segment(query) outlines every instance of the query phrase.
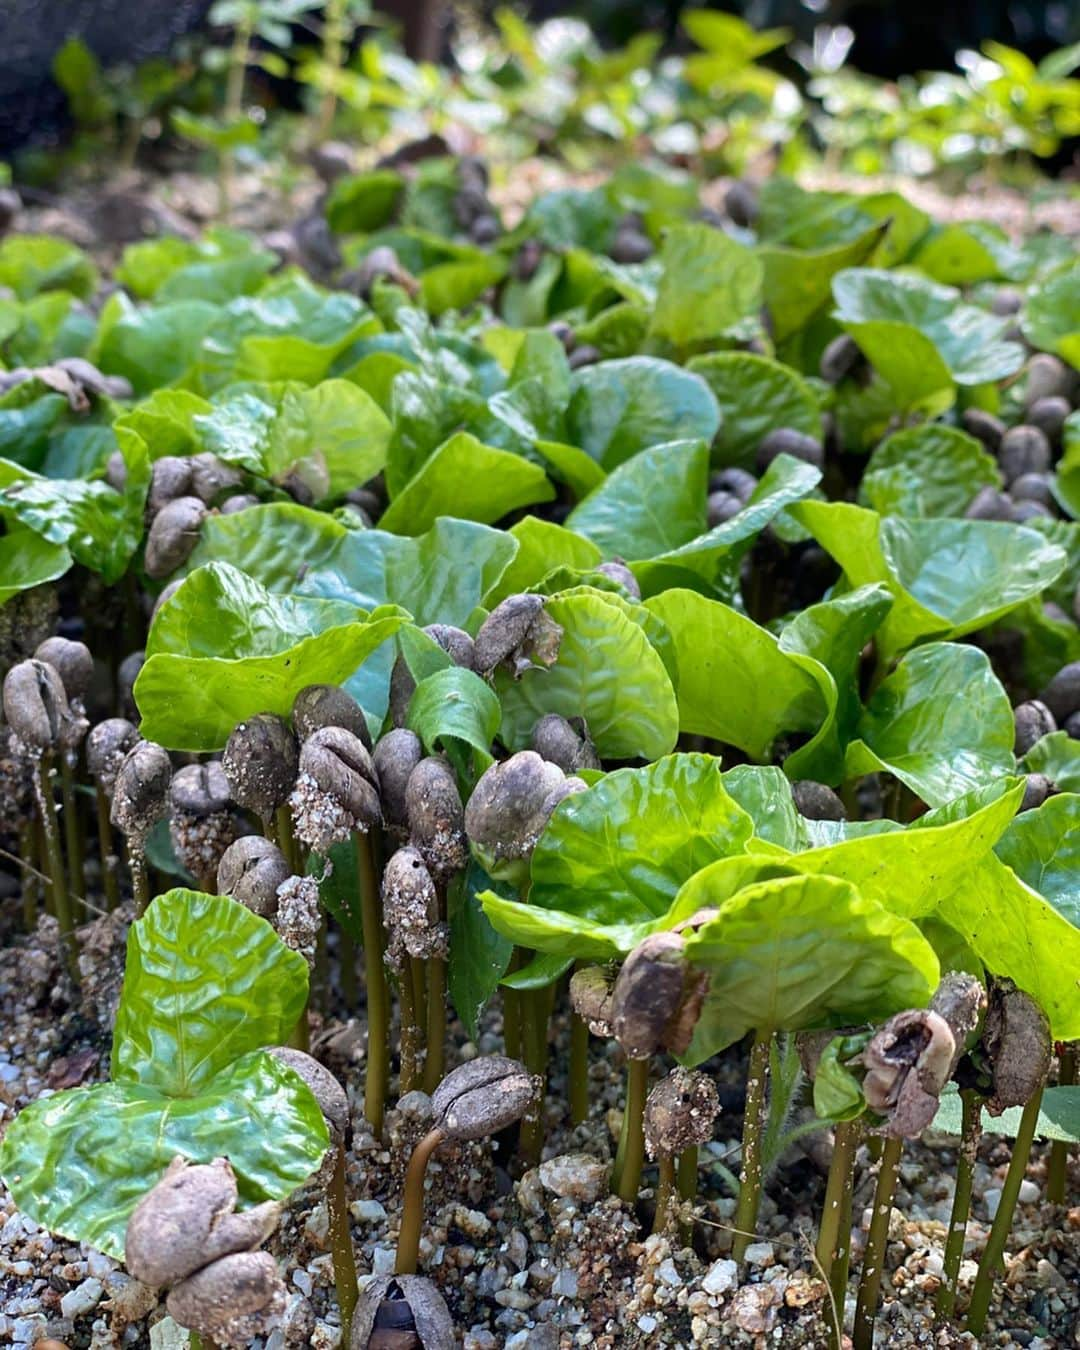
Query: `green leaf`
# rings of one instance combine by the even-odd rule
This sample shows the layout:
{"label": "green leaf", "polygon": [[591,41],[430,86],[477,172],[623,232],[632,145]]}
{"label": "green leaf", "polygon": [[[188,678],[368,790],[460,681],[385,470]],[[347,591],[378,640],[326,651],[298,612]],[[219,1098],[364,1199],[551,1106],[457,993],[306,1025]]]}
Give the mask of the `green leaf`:
{"label": "green leaf", "polygon": [[491,745],[499,729],[501,714],[499,702],[491,688],[477,675],[471,671],[452,666],[438,671],[419,681],[409,705],[406,725],[419,736],[429,754],[447,746],[449,741],[463,742],[475,750],[474,763],[481,771],[492,763]]}
{"label": "green leaf", "polygon": [[816,730],[827,713],[816,682],[781,650],[772,634],[729,606],[686,590],[668,590],[647,600],[646,607],[664,621],[675,640],[679,675],[678,692],[679,729],[685,733],[704,735],[739,747],[753,758],[763,759],[781,731]]}
{"label": "green leaf", "polygon": [[[1072,1144],[1080,1143],[1080,1086],[1056,1086],[1044,1090],[1035,1130],[1035,1137]],[[949,1085],[942,1094],[938,1111],[930,1128],[936,1133],[960,1137],[962,1132],[962,1105],[960,1093]],[[1014,1107],[1004,1110],[999,1116],[981,1115],[982,1131],[1015,1139],[1019,1131],[1023,1108]]]}
{"label": "green leaf", "polygon": [[314,852],[308,853],[306,873],[318,879],[320,904],[333,916],[358,947],[363,947],[363,925],[355,845],[350,839],[343,843],[332,846],[326,856]]}
{"label": "green leaf", "polygon": [[1049,1016],[1053,1037],[1066,1041],[1080,1038],[1080,1001],[1076,974],[1080,967],[1080,930],[992,855],[959,876],[950,891],[943,895],[938,914],[961,934],[992,974],[1009,978],[1035,1000]]}
{"label": "green leaf", "polygon": [[250,237],[230,230],[214,229],[196,241],[169,236],[139,242],[126,247],[115,273],[116,279],[139,300],[156,299],[160,301],[199,300],[220,304],[257,290],[276,264],[275,254],[258,247]]}
{"label": "green leaf", "polygon": [[652,357],[632,357],[590,365],[574,375],[572,397],[567,412],[567,440],[609,471],[640,451],[660,443],[699,438],[710,444],[719,426],[719,409],[704,380],[666,361]]}
{"label": "green leaf", "polygon": [[708,463],[708,450],[703,440],[668,443],[643,450],[617,467],[604,482],[568,515],[565,526],[595,543],[604,557],[618,556],[627,559],[649,559],[678,548],[704,532]]}
{"label": "green leaf", "polygon": [[1057,577],[1066,564],[1066,554],[1035,531],[1006,523],[963,520],[882,518],[874,512],[848,503],[807,501],[791,506],[790,512],[840,564],[851,586],[884,582],[896,600],[878,635],[879,660],[887,661],[915,643],[933,637],[951,639],[982,628],[1039,593]]}
{"label": "green leaf", "polygon": [[929,805],[937,806],[1016,770],[1013,749],[1015,729],[1009,696],[996,678],[986,653],[972,646],[933,642],[908,653],[870,699],[856,728],[857,737],[847,748],[845,771],[848,776],[879,771],[889,771]]}
{"label": "green leaf", "polygon": [[1002,339],[1009,322],[1007,318],[994,316],[972,305],[963,303],[957,290],[930,281],[913,273],[854,268],[837,275],[833,282],[837,319],[862,347],[865,339],[872,350],[867,356],[886,380],[892,383],[891,371],[910,356],[904,344],[916,343],[921,357],[924,346],[910,336],[914,328],[933,348],[954,383],[976,385],[997,381],[1015,373],[1023,363],[1023,350],[1018,344]]}
{"label": "green leaf", "polygon": [[969,221],[934,228],[914,256],[912,263],[934,281],[961,287],[1008,277],[1014,273],[1019,263],[1019,252],[1011,245],[1004,231],[988,222]]}
{"label": "green leaf", "polygon": [[[846,882],[827,877],[783,877],[753,884],[722,900],[717,917],[686,935],[686,959],[709,972],[709,987],[685,1062],[692,1067],[735,1042],[752,1029],[794,1031],[878,1021],[904,1008],[924,1006],[939,979],[937,956],[912,922],[892,914]],[[712,907],[711,868],[705,868],[685,884],[676,901],[682,911]]]}
{"label": "green leaf", "polygon": [[1002,480],[995,460],[976,439],[954,428],[934,422],[895,433],[882,442],[871,457],[859,489],[859,502],[881,514],[920,517],[961,516],[977,492],[984,486],[1000,487]]}
{"label": "green leaf", "polygon": [[420,278],[419,298],[428,312],[435,317],[451,311],[465,309],[482,296],[485,291],[499,283],[507,273],[507,263],[501,256],[476,250],[475,255],[466,260],[449,261],[430,268]]}
{"label": "green leaf", "polygon": [[185,456],[196,453],[201,447],[195,420],[197,416],[210,412],[214,406],[198,395],[183,389],[158,388],[152,394],[114,420],[114,430],[128,429],[138,434],[147,444],[152,461],[167,455]]}
{"label": "green leaf", "polygon": [[728,854],[742,852],[753,831],[752,821],[724,790],[719,759],[703,754],[672,754],[643,769],[621,769],[607,775],[584,793],[573,794],[558,805],[532,854],[529,904],[542,908],[563,910],[600,923],[647,922],[666,913],[680,886],[699,869]]}
{"label": "green leaf", "polygon": [[5,529],[0,538],[0,606],[21,592],[61,578],[72,565],[71,555],[65,546],[48,541],[35,531],[20,524],[6,512],[0,514]]}
{"label": "green leaf", "polygon": [[542,468],[523,457],[486,445],[467,432],[459,432],[443,443],[421,466],[413,478],[397,493],[379,522],[382,529],[412,537],[428,531],[450,502],[461,517],[490,524],[517,507],[554,498],[554,490]]}
{"label": "green leaf", "polygon": [[390,221],[405,189],[405,179],[393,169],[376,169],[366,173],[344,176],[334,183],[327,198],[325,210],[330,227],[336,234],[367,233],[379,229]]}
{"label": "green leaf", "polygon": [[831,283],[837,275],[869,259],[886,234],[888,223],[871,226],[853,240],[831,247],[811,250],[769,245],[758,246],[757,253],[764,267],[764,297],[774,341],[781,342],[804,329],[829,303]]}
{"label": "green leaf", "polygon": [[178,383],[189,375],[199,356],[204,336],[217,321],[220,311],[217,306],[201,300],[182,300],[160,305],[135,306],[122,292],[111,295],[102,312],[97,335],[88,355],[106,374],[125,376],[138,394],[149,394],[161,386]]}
{"label": "green leaf", "polygon": [[183,137],[201,145],[212,147],[218,154],[224,154],[244,145],[254,145],[258,139],[258,126],[245,115],[228,121],[219,118],[199,115],[180,107],[173,107],[169,113],[169,119],[176,132]]}
{"label": "green leaf", "polygon": [[514,943],[493,928],[479,901],[479,894],[490,890],[510,897],[512,890],[503,883],[493,881],[475,860],[470,860],[463,882],[451,903],[448,981],[451,1000],[471,1039],[477,1038],[480,1015],[509,966]]}
{"label": "green leaf", "polygon": [[347,602],[275,595],[236,568],[223,563],[210,563],[188,576],[168,605],[159,611],[147,642],[147,659],[136,682],[135,695],[145,736],[173,749],[200,751],[221,749],[237,723],[262,711],[287,716],[298,691],[311,683],[342,684],[405,621],[398,610],[365,618]]}
{"label": "green leaf", "polygon": [[123,990],[115,1026],[111,1070],[113,1082],[137,1084],[170,1097],[199,1097],[213,1080],[248,1051],[286,1042],[307,1002],[308,971],[304,957],[284,945],[270,924],[230,898],[177,888],[157,897],[129,930]]}
{"label": "green leaf", "polygon": [[19,300],[27,300],[43,292],[57,290],[66,291],[84,300],[89,299],[97,289],[98,273],[86,254],[74,244],[55,236],[30,234],[11,234],[0,243],[0,287],[9,288]]}
{"label": "green leaf", "polygon": [[821,475],[817,468],[787,455],[778,455],[766,470],[747,505],[733,517],[687,543],[651,559],[632,562],[632,569],[645,598],[671,588],[683,587],[714,594],[725,600],[732,600],[738,591],[738,564],[758,535],[786,506],[807,496],[820,481]]}
{"label": "green leaf", "polygon": [[1057,270],[1030,288],[1021,320],[1024,335],[1033,346],[1058,355],[1080,369],[1080,286],[1080,266],[1074,262]]}
{"label": "green leaf", "polygon": [[546,953],[536,955],[525,965],[505,976],[500,982],[502,987],[520,990],[545,989],[561,978],[574,964],[573,958]]}
{"label": "green leaf", "polygon": [[626,955],[656,925],[637,923],[598,924],[591,920],[559,910],[548,910],[499,895],[488,889],[478,895],[484,911],[494,929],[521,947],[574,960],[607,960]]}
{"label": "green leaf", "polygon": [[201,1164],[226,1155],[235,1173],[244,1206],[271,1199],[284,1200],[318,1168],[329,1142],[325,1120],[308,1087],[284,1064],[260,1050],[237,1059],[196,1096],[174,1099],[134,1082],[104,1083],[43,1097],[24,1108],[10,1125],[0,1149],[0,1169],[18,1207],[46,1229],[89,1244],[122,1262],[127,1221],[139,1200],[157,1181],[178,1154]]}
{"label": "green leaf", "polygon": [[511,751],[527,747],[535,721],[553,711],[568,718],[582,717],[602,759],[655,759],[673,749],[679,731],[675,693],[663,662],[638,623],[614,603],[614,599],[588,589],[579,593],[554,597],[546,603],[547,616],[563,629],[558,658],[550,668],[530,668],[516,682],[507,672],[498,671],[494,683],[504,711],[500,737]]}
{"label": "green leaf", "polygon": [[1037,892],[1076,928],[1080,930],[1080,796],[1070,792],[1063,792],[1047,799],[1039,808],[1026,811],[1016,817],[997,844],[996,854],[1028,887]]}
{"label": "green leaf", "polygon": [[557,567],[586,571],[602,560],[603,554],[596,544],[565,527],[528,514],[513,525],[506,533],[518,542],[518,551],[494,587],[483,599],[489,611],[509,595],[530,589]]}
{"label": "green leaf", "polygon": [[713,445],[713,460],[720,465],[738,464],[752,467],[757,448],[769,432],[781,428],[790,428],[821,440],[822,425],[818,402],[808,384],[790,367],[770,358],[749,352],[725,351],[694,357],[687,367],[705,380],[718,402],[721,417],[720,428]]}
{"label": "green leaf", "polygon": [[853,1120],[865,1111],[866,1103],[860,1081],[841,1061],[841,1054],[848,1049],[846,1042],[851,1038],[837,1037],[831,1040],[822,1052],[814,1075],[813,1098],[815,1112],[818,1117],[834,1121]]}
{"label": "green leaf", "polygon": [[659,257],[663,266],[650,332],[682,348],[717,337],[760,309],[763,274],[762,264],[751,250],[708,224],[675,225],[666,233]]}
{"label": "green leaf", "polygon": [[1072,738],[1064,731],[1056,731],[1040,739],[1022,760],[1021,767],[1026,773],[1040,773],[1046,775],[1062,792],[1071,793],[1080,792],[1080,741]]}

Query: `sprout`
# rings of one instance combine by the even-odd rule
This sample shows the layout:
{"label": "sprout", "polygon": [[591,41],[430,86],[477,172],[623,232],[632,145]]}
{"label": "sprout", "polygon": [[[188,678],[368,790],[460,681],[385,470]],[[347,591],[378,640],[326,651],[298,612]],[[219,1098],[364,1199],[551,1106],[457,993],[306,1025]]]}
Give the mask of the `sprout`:
{"label": "sprout", "polygon": [[[654,1232],[662,1232],[669,1220],[676,1189],[675,1156],[681,1154],[693,1164],[692,1174],[685,1178],[686,1198],[691,1198],[696,1190],[697,1148],[712,1138],[714,1122],[721,1110],[716,1085],[705,1073],[677,1067],[655,1086],[647,1098],[643,1115],[645,1146],[650,1157],[659,1158],[659,1185],[657,1190]],[[683,1169],[680,1163],[680,1185],[684,1184]]]}
{"label": "sprout", "polygon": [[619,584],[632,598],[640,600],[641,594],[639,583],[631,570],[621,559],[616,558],[596,565],[595,571]]}
{"label": "sprout", "polygon": [[1019,425],[1006,430],[997,451],[998,461],[1007,486],[1022,475],[1034,473],[1045,473],[1051,468],[1052,460],[1051,446],[1045,434],[1035,426]]}
{"label": "sprout", "polygon": [[190,458],[187,462],[190,466],[192,492],[208,506],[212,506],[222,494],[240,486],[243,481],[243,474],[210,452],[202,452]]}
{"label": "sprout", "polygon": [[172,777],[172,765],[167,751],[154,742],[140,740],[124,757],[117,772],[111,816],[112,823],[132,840],[141,842],[157,822],[166,814],[168,795]]}
{"label": "sprout", "polygon": [[50,665],[59,673],[68,700],[84,699],[90,688],[94,672],[94,663],[90,650],[84,643],[55,636],[44,640],[34,653],[35,659]]}
{"label": "sprout", "polygon": [[191,461],[187,458],[166,455],[155,460],[151,467],[151,479],[146,504],[148,519],[153,519],[170,501],[191,495]]}
{"label": "sprout", "polygon": [[929,1010],[910,1010],[893,1015],[873,1037],[863,1052],[862,1061],[866,1068],[863,1090],[868,1107],[886,1118],[882,1133],[894,1138],[917,1138],[933,1119],[938,1107],[940,1094],[951,1073],[956,1052],[956,1042],[948,1023],[938,1014]]}
{"label": "sprout", "polygon": [[307,1085],[319,1106],[328,1125],[332,1144],[336,1147],[342,1145],[345,1141],[349,1126],[350,1114],[347,1094],[336,1077],[322,1064],[312,1056],[300,1050],[286,1046],[273,1046],[268,1052],[296,1073]]}
{"label": "sprout", "polygon": [[433,1284],[423,1276],[401,1275],[376,1277],[367,1282],[353,1319],[349,1350],[452,1350],[457,1343],[451,1318],[445,1302]]}
{"label": "sprout", "polygon": [[326,853],[333,844],[345,841],[355,831],[363,832],[381,821],[377,776],[370,755],[361,740],[343,728],[328,725],[313,733],[302,745],[299,758],[300,773],[289,801],[298,837],[319,852]]}
{"label": "sprout", "polygon": [[606,968],[594,965],[580,968],[572,974],[569,990],[571,1004],[575,1012],[585,1023],[592,1034],[603,1039],[613,1036],[612,981]]}
{"label": "sprout", "polygon": [[686,962],[683,939],[676,933],[660,932],[644,938],[626,958],[615,982],[611,1000],[612,1022],[615,1037],[631,1059],[646,1059],[664,1049],[680,1055],[688,1048],[707,988],[707,977],[694,972]]}
{"label": "sprout", "polygon": [[321,927],[321,915],[318,880],[313,876],[290,875],[278,888],[274,926],[281,940],[288,946],[303,956],[310,968],[314,968],[318,939]]}
{"label": "sprout", "polygon": [[465,839],[464,810],[453,771],[445,761],[435,756],[420,761],[409,777],[406,789],[406,812],[410,841],[419,851],[435,879],[445,879],[464,867],[468,855]]}
{"label": "sprout", "polygon": [[238,1191],[234,1172],[226,1158],[218,1158],[209,1164],[193,1165],[180,1156],[174,1158],[157,1184],[138,1202],[128,1223],[125,1240],[125,1263],[131,1275],[153,1288],[171,1287],[220,1257],[257,1248],[276,1229],[282,1207],[271,1201],[237,1213]]}
{"label": "sprout", "polygon": [[423,748],[418,736],[413,732],[404,728],[395,728],[386,733],[376,744],[373,754],[373,760],[380,785],[382,806],[386,822],[403,834],[407,828],[406,790],[410,776],[423,757]]}
{"label": "sprout", "polygon": [[822,353],[819,364],[819,374],[827,383],[835,385],[854,372],[863,360],[861,349],[852,337],[846,333],[840,335],[827,344]]}
{"label": "sprout", "polygon": [[298,768],[298,750],[295,738],[281,717],[263,712],[239,724],[229,736],[222,758],[222,767],[235,801],[267,822],[272,819],[277,809],[287,801],[294,784]]}
{"label": "sprout", "polygon": [[36,659],[30,659],[18,663],[9,670],[3,682],[3,707],[4,717],[17,737],[29,750],[43,754],[77,745],[88,724],[72,712],[60,675],[49,663]]}
{"label": "sprout", "polygon": [[558,803],[574,792],[585,790],[585,784],[579,779],[566,777],[558,765],[544,760],[535,751],[522,751],[488,768],[478,781],[465,810],[465,827],[469,840],[491,876],[516,878],[531,854]]}
{"label": "sprout", "polygon": [[190,556],[198,542],[200,528],[208,512],[206,505],[200,498],[192,496],[180,496],[169,502],[156,514],[147,536],[144,563],[147,575],[155,579],[163,579],[178,569]]}
{"label": "sprout", "polygon": [[544,760],[556,765],[567,775],[572,775],[583,769],[599,769],[601,764],[583,719],[579,718],[569,720],[556,713],[549,713],[540,718],[534,726],[531,737],[531,747]]}
{"label": "sprout", "polygon": [[546,614],[544,597],[532,594],[515,594],[504,599],[489,615],[476,634],[474,649],[475,669],[482,674],[489,674],[502,664],[517,678],[534,665],[550,666],[557,660],[563,629]]}
{"label": "sprout", "polygon": [[140,649],[131,653],[121,661],[117,669],[117,692],[122,715],[137,724],[139,717],[139,713],[134,700],[134,685],[145,662],[146,656],[145,651]]}
{"label": "sprout", "polygon": [[999,1116],[1009,1106],[1025,1106],[1040,1089],[1048,1073],[1053,1047],[1048,1018],[1034,999],[1007,980],[997,980],[991,986],[983,1033],[983,1043],[991,1070],[994,1091],[985,1105],[992,1116]]}
{"label": "sprout", "polygon": [[[454,626],[442,624],[431,624],[421,630],[449,655],[454,666],[469,670],[475,670],[475,656],[473,639],[467,632]],[[416,685],[404,655],[397,657],[392,671],[389,700],[391,720],[398,728],[404,724]]]}
{"label": "sprout", "polygon": [[762,474],[779,454],[786,454],[821,469],[824,465],[824,450],[821,442],[805,433],[787,427],[781,427],[769,432],[761,442],[757,449],[756,460],[758,471]]}
{"label": "sprout", "polygon": [[280,849],[261,835],[247,835],[238,839],[227,848],[220,858],[217,873],[217,890],[224,895],[229,895],[255,913],[273,922],[277,914],[278,890],[291,876],[289,865]]}
{"label": "sprout", "polygon": [[88,769],[108,798],[112,797],[120,764],[127,753],[140,739],[134,724],[123,718],[108,718],[92,728],[86,741],[86,756]]}
{"label": "sprout", "polygon": [[303,742],[320,729],[330,726],[343,728],[359,739],[370,753],[372,746],[371,736],[363,710],[353,697],[344,689],[334,685],[319,684],[307,686],[297,694],[292,707],[292,723],[297,736]]}
{"label": "sprout", "polygon": [[440,908],[438,892],[422,855],[416,847],[410,845],[397,850],[387,862],[382,879],[383,918],[389,936],[388,959],[399,970],[405,957],[425,959],[435,956],[445,958],[448,953],[448,937],[446,925],[440,921]]}
{"label": "sprout", "polygon": [[1027,411],[1027,423],[1040,430],[1053,445],[1060,445],[1065,423],[1072,410],[1068,399],[1059,395],[1049,395],[1038,399],[1029,404]]}
{"label": "sprout", "polygon": [[1080,661],[1074,661],[1061,667],[1039,695],[1039,699],[1049,710],[1058,723],[1062,724],[1074,713],[1080,710]]}
{"label": "sprout", "polygon": [[220,1346],[245,1347],[255,1336],[265,1336],[275,1328],[286,1305],[286,1288],[278,1273],[275,1259],[268,1252],[246,1251],[223,1257],[198,1271],[170,1291],[166,1303],[169,1314],[178,1323]]}

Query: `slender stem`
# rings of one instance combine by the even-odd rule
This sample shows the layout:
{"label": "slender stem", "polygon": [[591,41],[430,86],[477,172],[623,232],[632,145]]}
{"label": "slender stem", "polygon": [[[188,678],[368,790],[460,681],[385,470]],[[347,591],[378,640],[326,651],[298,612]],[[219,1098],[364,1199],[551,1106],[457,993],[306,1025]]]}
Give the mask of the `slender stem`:
{"label": "slender stem", "polygon": [[618,1149],[612,1175],[612,1190],[624,1201],[633,1203],[638,1193],[645,1152],[643,1123],[645,1103],[647,1098],[650,1063],[649,1059],[630,1059],[627,1065],[627,1094]]}
{"label": "slender stem", "polygon": [[35,783],[38,809],[44,836],[48,861],[48,871],[56,915],[60,928],[61,944],[66,964],[73,980],[79,984],[76,946],[70,900],[67,888],[50,778],[50,764],[48,756],[38,758]]}
{"label": "slender stem", "polygon": [[428,983],[427,988],[426,1054],[424,1062],[423,1089],[430,1096],[443,1078],[445,1063],[445,1041],[447,1016],[446,1003],[446,961],[440,956],[431,956],[427,962]]}
{"label": "slender stem", "polygon": [[[1049,1157],[1047,1175],[1047,1200],[1054,1204],[1064,1204],[1066,1200],[1068,1146],[1064,1141],[1058,1140],[1052,1143]],[[1073,1086],[1077,1080],[1077,1049],[1074,1044],[1062,1048],[1059,1060],[1058,1086]]]}
{"label": "slender stem", "polygon": [[836,1308],[842,1313],[847,1288],[850,1247],[853,1164],[861,1128],[857,1120],[838,1123],[835,1130],[834,1143],[816,1251],[818,1261],[829,1282]]}
{"label": "slender stem", "polygon": [[755,1035],[750,1055],[743,1131],[740,1188],[734,1223],[735,1232],[731,1258],[740,1263],[744,1260],[746,1250],[752,1241],[758,1220],[762,1175],[762,1149],[767,1101],[767,1085],[771,1031],[759,1030]]}
{"label": "slender stem", "polygon": [[133,835],[127,839],[127,847],[129,870],[131,875],[136,918],[142,917],[149,903],[149,879],[143,847],[143,838]]}
{"label": "slender stem", "polygon": [[113,911],[119,903],[119,887],[117,873],[118,859],[114,850],[114,837],[110,817],[110,806],[108,798],[99,784],[95,792],[100,857],[104,892],[107,910]]}
{"label": "slender stem", "polygon": [[427,974],[426,963],[423,958],[410,957],[409,962],[418,1035],[418,1063],[423,1049],[427,1020]]}
{"label": "slender stem", "polygon": [[72,768],[67,755],[62,751],[59,758],[65,843],[71,890],[74,895],[85,897],[86,891],[84,843]]}
{"label": "slender stem", "polygon": [[999,1207],[995,1216],[974,1284],[965,1329],[977,1337],[981,1337],[989,1308],[995,1275],[1002,1262],[1005,1245],[1011,1228],[1021,1184],[1024,1178],[1037,1125],[1043,1090],[1041,1086],[1024,1107],[1002,1191]]}
{"label": "slender stem", "polygon": [[[678,1160],[677,1177],[678,1192],[681,1202],[693,1204],[697,1200],[699,1169],[699,1152],[697,1144],[682,1150]],[[689,1245],[693,1237],[694,1226],[692,1220],[680,1223],[680,1237],[683,1245]]]}
{"label": "slender stem", "polygon": [[973,1184],[973,1176],[981,1130],[981,1099],[972,1089],[961,1090],[962,1119],[961,1138],[956,1167],[956,1179],[948,1233],[944,1250],[942,1280],[936,1299],[936,1313],[943,1318],[949,1318],[954,1310],[957,1291],[957,1280],[963,1252]]}
{"label": "slender stem", "polygon": [[273,825],[267,822],[267,834],[278,845],[294,875],[302,875],[303,869],[300,853],[293,829],[291,816],[288,805],[278,807]]}
{"label": "slender stem", "polygon": [[49,855],[40,810],[35,814],[34,827],[34,844],[36,851],[39,871],[43,879],[43,894],[45,913],[53,918],[57,915],[53,896],[53,890],[50,873]]}
{"label": "slender stem", "polygon": [[589,1035],[588,1026],[578,1014],[572,1011],[571,1016],[569,1066],[569,1102],[571,1123],[576,1126],[587,1120],[589,1113],[589,1060],[588,1047]]}
{"label": "slender stem", "polygon": [[38,877],[30,868],[36,855],[36,842],[33,822],[27,822],[20,831],[20,856],[28,866],[22,871],[21,880],[23,924],[27,932],[32,932],[36,928],[38,901]]}
{"label": "slender stem", "polygon": [[653,1234],[660,1234],[666,1230],[677,1195],[675,1159],[673,1154],[661,1154],[658,1163],[659,1173],[653,1229]]}
{"label": "slender stem", "polygon": [[884,1142],[874,1202],[857,1299],[852,1340],[853,1350],[872,1350],[877,1306],[887,1247],[888,1232],[899,1162],[903,1145],[903,1140],[890,1138]]}
{"label": "slender stem", "polygon": [[397,974],[397,979],[400,1015],[400,1050],[399,1095],[403,1095],[416,1089],[418,1082],[418,1056],[420,1044],[420,1031],[417,1023],[411,965],[411,958],[405,957]]}
{"label": "slender stem", "polygon": [[204,1350],[204,1343],[199,1334],[193,1331],[189,1331],[188,1350]]}
{"label": "slender stem", "polygon": [[383,955],[384,945],[379,888],[370,839],[366,833],[357,832],[354,836],[364,944],[368,1032],[368,1057],[365,1081],[365,1117],[376,1135],[381,1136],[389,1073],[389,1035],[388,1020],[389,998]]}
{"label": "slender stem", "polygon": [[544,1139],[547,1065],[548,1059],[547,1028],[548,991],[544,989],[520,991],[522,1049],[526,1066],[532,1074],[542,1080],[536,1100],[522,1123],[519,1139],[519,1151],[524,1161],[531,1167],[539,1163]]}
{"label": "slender stem", "polygon": [[352,1317],[358,1298],[358,1281],[350,1230],[347,1198],[344,1145],[337,1147],[334,1170],[327,1196],[334,1275],[342,1326],[342,1343],[347,1345]]}
{"label": "slender stem", "polygon": [[432,1155],[446,1137],[437,1126],[427,1134],[414,1148],[405,1176],[395,1270],[396,1275],[416,1274],[420,1241],[424,1214],[424,1184],[427,1165]]}

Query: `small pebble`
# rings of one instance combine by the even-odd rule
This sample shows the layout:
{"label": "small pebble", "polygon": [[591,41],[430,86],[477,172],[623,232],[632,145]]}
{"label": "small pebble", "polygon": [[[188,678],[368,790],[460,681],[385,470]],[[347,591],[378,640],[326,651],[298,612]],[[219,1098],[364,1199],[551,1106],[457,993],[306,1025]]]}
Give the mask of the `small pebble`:
{"label": "small pebble", "polygon": [[766,1242],[748,1244],[745,1254],[745,1259],[750,1266],[763,1268],[773,1265],[775,1261],[773,1244]]}
{"label": "small pebble", "polygon": [[588,1204],[597,1199],[606,1185],[608,1170],[607,1166],[588,1154],[578,1153],[561,1155],[541,1163],[539,1173],[543,1186],[557,1196]]}
{"label": "small pebble", "polygon": [[708,1270],[702,1282],[702,1286],[709,1295],[719,1296],[729,1292],[738,1286],[738,1266],[734,1260],[722,1259],[715,1262]]}

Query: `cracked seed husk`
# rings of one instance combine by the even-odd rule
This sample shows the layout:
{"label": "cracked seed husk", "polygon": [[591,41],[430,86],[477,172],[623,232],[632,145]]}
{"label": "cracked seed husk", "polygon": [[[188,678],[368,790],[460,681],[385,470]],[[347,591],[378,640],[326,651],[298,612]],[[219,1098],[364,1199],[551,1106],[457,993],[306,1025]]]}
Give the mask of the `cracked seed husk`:
{"label": "cracked seed husk", "polygon": [[430,1098],[436,1124],[452,1141],[465,1142],[495,1133],[520,1119],[527,1111],[537,1095],[539,1083],[521,1063],[506,1056],[493,1055],[476,1058],[461,1065],[444,1078]]}
{"label": "cracked seed husk", "polygon": [[407,782],[405,803],[410,842],[417,848],[435,878],[445,878],[464,867],[468,856],[464,828],[464,810],[453,771],[446,762],[436,757],[430,757],[420,761]]}
{"label": "cracked seed husk", "polygon": [[296,738],[282,719],[274,714],[262,712],[237,725],[229,737],[221,761],[234,801],[266,821],[287,801],[297,775],[299,755]]}
{"label": "cracked seed husk", "polygon": [[290,869],[287,861],[279,848],[261,835],[245,835],[230,845],[221,856],[217,871],[217,886],[220,894],[229,895],[257,914],[273,922],[277,912],[277,895],[279,888],[291,877]]}
{"label": "cracked seed husk", "polygon": [[94,726],[87,737],[86,748],[87,767],[91,775],[100,785],[107,797],[112,797],[120,764],[127,753],[140,739],[136,727],[125,718],[109,718]]}

